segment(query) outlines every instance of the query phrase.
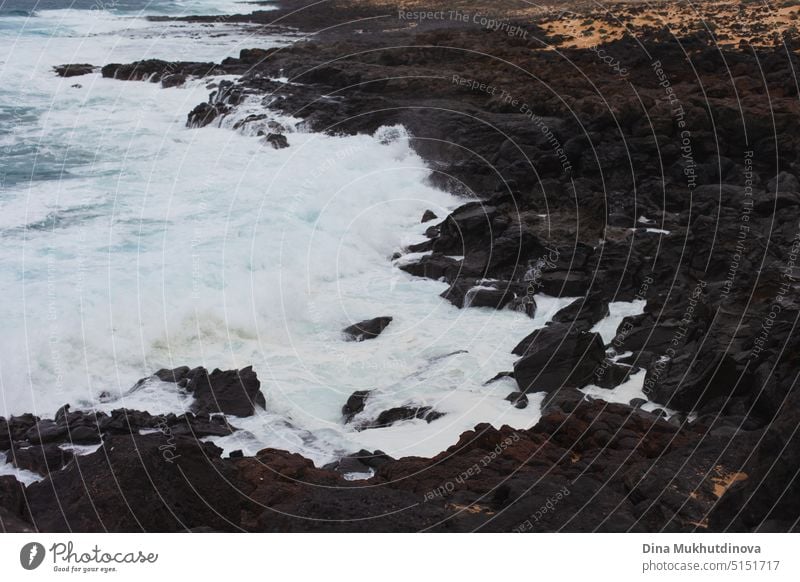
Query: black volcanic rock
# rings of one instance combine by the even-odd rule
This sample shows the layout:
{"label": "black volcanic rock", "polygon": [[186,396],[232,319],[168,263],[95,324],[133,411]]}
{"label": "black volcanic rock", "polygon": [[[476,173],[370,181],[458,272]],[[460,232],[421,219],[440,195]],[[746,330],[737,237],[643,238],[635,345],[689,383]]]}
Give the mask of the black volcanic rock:
{"label": "black volcanic rock", "polygon": [[464,300],[465,306],[472,307],[489,307],[495,309],[501,309],[508,305],[515,297],[514,291],[508,288],[489,288],[479,287],[467,291]]}
{"label": "black volcanic rock", "polygon": [[28,430],[25,436],[31,442],[35,444],[49,443],[57,441],[64,440],[67,434],[68,429],[66,424],[59,424],[51,420],[42,420]]}
{"label": "black volcanic rock", "polygon": [[515,348],[514,353],[524,355],[515,364],[513,373],[521,392],[553,391],[563,386],[580,388],[589,384],[594,380],[596,370],[606,356],[603,343],[598,334],[577,330],[567,324],[557,324],[535,331]]}
{"label": "black volcanic rock", "polygon": [[9,429],[8,424],[5,418],[0,417],[0,451],[8,450],[12,441]]}
{"label": "black volcanic rock", "polygon": [[638,368],[634,368],[630,366],[615,363],[605,358],[595,369],[592,383],[602,388],[611,389],[627,381],[632,374],[638,372]]}
{"label": "black volcanic rock", "polygon": [[11,452],[9,460],[18,468],[27,470],[45,476],[49,473],[57,471],[63,468],[74,456],[71,452],[61,449],[57,444],[33,445],[25,447],[14,447]]}
{"label": "black volcanic rock", "polygon": [[69,77],[80,76],[93,73],[98,68],[90,64],[66,64],[54,67],[55,73],[59,76],[69,78]]}
{"label": "black volcanic rock", "polygon": [[577,388],[564,387],[549,392],[545,397],[542,403],[542,415],[556,411],[566,413],[570,413],[583,403],[592,400]]}
{"label": "black volcanic rock", "polygon": [[786,406],[781,409],[745,465],[737,468],[722,476],[719,484],[725,488],[725,493],[714,507],[709,517],[709,528],[716,531],[798,532],[800,521],[800,433],[796,430],[800,423],[800,393],[794,391],[787,400]]}
{"label": "black volcanic rock", "polygon": [[191,408],[195,412],[203,412],[212,413],[219,412],[241,417],[253,416],[257,407],[264,409],[266,405],[265,397],[260,389],[260,382],[251,366],[239,370],[223,371],[216,369],[210,373],[200,373],[193,378],[187,386],[187,390],[193,394],[195,398]]}
{"label": "black volcanic rock", "polygon": [[207,103],[201,103],[194,108],[188,115],[186,127],[195,128],[201,128],[210,124],[220,115],[225,112],[223,108]]}
{"label": "black volcanic rock", "polygon": [[566,307],[557,312],[551,321],[558,323],[568,323],[581,329],[589,330],[601,320],[609,315],[609,311],[608,304],[599,293],[590,297],[578,299]]}
{"label": "black volcanic rock", "polygon": [[109,415],[102,418],[99,423],[100,431],[121,434],[138,433],[139,430],[154,428],[159,419],[151,415],[147,412],[127,409],[115,409]]}
{"label": "black volcanic rock", "polygon": [[289,144],[288,140],[285,135],[280,134],[270,133],[263,138],[263,142],[268,145],[275,149],[281,149],[288,148]]}
{"label": "black volcanic rock", "polygon": [[733,355],[718,353],[715,349],[697,347],[695,350],[679,353],[675,358],[657,361],[649,367],[643,388],[651,399],[674,409],[689,411],[717,398],[728,399],[750,384],[749,376],[744,373],[744,364],[739,365]]}
{"label": "black volcanic rock", "polygon": [[421,219],[421,223],[425,223],[438,218],[436,214],[432,211],[428,209],[424,212],[422,217]]}
{"label": "black volcanic rock", "polygon": [[161,84],[163,88],[168,88],[179,87],[185,84],[187,79],[186,75],[182,74],[169,74],[161,77]]}
{"label": "black volcanic rock", "polygon": [[9,448],[9,443],[15,441],[24,440],[29,430],[39,422],[39,417],[29,413],[16,416],[12,416],[7,420],[0,416],[0,450]]}
{"label": "black volcanic rock", "polygon": [[342,330],[348,341],[358,341],[356,342],[377,338],[391,322],[393,318],[388,316],[384,316],[358,322]]}
{"label": "black volcanic rock", "polygon": [[429,423],[444,416],[445,414],[434,410],[429,406],[415,407],[417,406],[400,406],[381,412],[378,417],[374,421],[360,426],[359,429],[382,428],[390,426],[400,421],[415,419],[423,419]]}
{"label": "black volcanic rock", "polygon": [[528,399],[526,394],[522,392],[512,392],[504,399],[511,403],[515,408],[521,409],[525,409],[528,405]]}
{"label": "black volcanic rock", "polygon": [[196,374],[202,373],[203,369],[199,367],[197,368],[191,369],[187,366],[183,366],[173,369],[160,369],[152,375],[164,382],[172,382],[177,384],[182,387],[185,387],[188,383]]}
{"label": "black volcanic rock", "polygon": [[207,526],[223,531],[236,531],[239,521],[239,499],[231,484],[235,478],[235,471],[220,459],[220,449],[211,444],[185,437],[167,438],[163,433],[144,436],[116,436],[106,441],[101,449],[94,454],[77,457],[65,469],[50,474],[49,478],[28,487],[26,493],[33,524],[41,531],[59,532],[136,531],[162,532],[183,531],[194,527]]}
{"label": "black volcanic rock", "polygon": [[464,307],[466,297],[468,292],[477,285],[477,279],[469,278],[459,277],[444,291],[439,295],[460,309]]}
{"label": "black volcanic rock", "polygon": [[462,265],[460,261],[444,254],[434,253],[433,254],[424,256],[418,261],[401,265],[400,269],[414,276],[436,279],[455,280],[462,271]]}
{"label": "black volcanic rock", "polygon": [[342,410],[345,424],[350,422],[354,416],[363,411],[367,400],[372,391],[366,390],[361,391],[355,391],[348,399]]}
{"label": "black volcanic rock", "polygon": [[[160,369],[150,377],[139,380],[132,390],[138,390],[153,378],[166,382],[173,383],[194,396],[194,401],[190,407],[195,416],[188,422],[197,430],[203,431],[199,424],[208,423],[208,415],[220,412],[240,417],[253,416],[257,407],[264,409],[266,401],[260,387],[260,382],[255,371],[249,366],[240,370],[232,370],[224,371],[216,369],[211,372],[202,367],[191,368],[184,366],[173,369]],[[146,413],[130,411],[131,419],[121,419],[128,411],[116,412],[118,417],[116,421],[118,430],[124,430],[124,423],[133,421],[134,426],[143,426],[152,425],[155,420]]]}
{"label": "black volcanic rock", "polygon": [[591,276],[587,273],[576,271],[552,271],[554,272],[543,273],[539,279],[542,291],[549,295],[557,297],[574,297],[584,295],[589,289],[591,280]]}
{"label": "black volcanic rock", "polygon": [[202,62],[177,62],[173,63],[157,59],[150,59],[127,64],[114,63],[103,66],[101,70],[103,77],[129,81],[141,81],[148,80],[152,82],[160,82],[166,77],[178,75],[185,76],[189,75],[201,77],[207,75],[222,74],[223,69],[214,63]]}

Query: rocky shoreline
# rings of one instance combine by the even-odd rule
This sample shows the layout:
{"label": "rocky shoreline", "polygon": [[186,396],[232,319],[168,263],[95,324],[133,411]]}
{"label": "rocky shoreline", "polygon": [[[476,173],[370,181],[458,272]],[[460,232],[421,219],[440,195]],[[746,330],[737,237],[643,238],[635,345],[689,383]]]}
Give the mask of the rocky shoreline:
{"label": "rocky shoreline", "polygon": [[[0,449],[16,466],[44,477],[25,487],[12,476],[0,476],[0,522],[6,531],[793,531],[800,529],[800,406],[796,370],[800,236],[800,159],[796,35],[768,35],[770,20],[752,38],[718,12],[717,33],[700,25],[678,30],[637,24],[643,9],[632,4],[614,5],[612,13],[633,31],[618,34],[602,19],[590,28],[607,37],[586,45],[592,34],[569,37],[565,32],[585,7],[532,15],[510,1],[494,5],[485,19],[444,17],[459,6],[429,2],[430,19],[411,4],[330,2],[312,11],[292,0],[273,11],[227,18],[316,35],[287,48],[246,50],[220,63],[150,61],[103,66],[102,76],[174,86],[190,78],[224,74],[241,76],[219,86],[187,116],[189,128],[218,122],[248,99],[303,120],[312,131],[352,134],[403,124],[414,148],[431,166],[431,183],[465,197],[464,204],[442,220],[426,213],[428,241],[405,249],[422,257],[401,267],[411,275],[446,281],[443,297],[459,308],[516,309],[522,317],[535,315],[537,294],[581,298],[518,344],[514,369],[495,372],[518,383],[507,405],[523,407],[529,394],[545,392],[541,421],[528,431],[480,424],[437,457],[393,459],[379,451],[363,451],[322,469],[297,454],[266,448],[251,458],[199,440],[236,431],[224,415],[247,417],[265,403],[255,371],[160,370],[149,381],[175,382],[195,399],[190,413],[176,417],[121,409],[110,414],[61,411],[52,420],[25,415],[0,420]],[[393,409],[360,423],[367,391],[343,402],[343,420],[367,430],[414,417],[435,422],[437,410]],[[609,403],[580,391],[591,385],[610,391],[640,373],[648,402]],[[615,302],[643,301],[643,313],[623,318],[611,342],[595,331]],[[370,340],[392,322],[389,314],[344,330],[350,340]],[[271,147],[287,146],[280,129],[257,115],[246,123]],[[93,71],[90,63],[56,71],[70,76]],[[100,447],[80,456],[71,450],[75,445]]]}

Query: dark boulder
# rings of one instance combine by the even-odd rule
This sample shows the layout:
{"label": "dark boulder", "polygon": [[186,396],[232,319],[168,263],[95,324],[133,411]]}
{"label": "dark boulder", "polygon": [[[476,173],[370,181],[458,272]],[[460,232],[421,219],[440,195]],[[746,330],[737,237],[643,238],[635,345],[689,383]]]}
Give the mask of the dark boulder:
{"label": "dark boulder", "polygon": [[[187,392],[192,393],[195,399],[191,407],[192,412],[199,416],[191,418],[190,424],[195,425],[207,421],[208,415],[219,412],[242,417],[251,416],[255,413],[256,407],[265,408],[266,400],[260,388],[260,382],[251,366],[238,370],[223,371],[216,369],[210,373],[203,367],[190,368],[185,366],[172,369],[160,369],[153,376],[139,380],[132,390],[138,390],[152,379],[175,384]],[[104,421],[107,425],[100,428],[106,429],[109,422],[115,422],[118,430],[123,431],[124,425],[132,420],[135,426],[159,424],[160,425],[170,424],[170,420],[155,419],[145,412],[123,410],[112,413],[115,418]],[[129,413],[133,418],[125,418]]]}
{"label": "dark boulder", "polygon": [[202,128],[212,123],[222,112],[217,106],[205,102],[196,106],[188,115],[186,126],[190,128]]}
{"label": "dark boulder", "polygon": [[191,407],[193,412],[221,413],[242,417],[252,416],[256,412],[256,407],[265,408],[266,400],[260,389],[260,382],[251,366],[238,370],[222,371],[216,368],[212,373],[200,373],[192,379],[187,386],[187,390],[193,394],[195,399]]}
{"label": "dark boulder", "polygon": [[429,238],[430,239],[434,239],[439,236],[440,231],[438,225],[428,227],[425,231],[425,236]]}
{"label": "dark boulder", "polygon": [[591,282],[591,275],[580,271],[553,271],[540,274],[538,282],[543,293],[556,297],[574,297],[585,295],[589,289]]}
{"label": "dark boulder", "polygon": [[703,348],[699,350],[690,346],[687,350],[670,359],[663,358],[652,363],[647,372],[643,389],[650,399],[671,408],[688,412],[715,400],[722,406],[732,396],[750,386],[750,382],[745,373],[745,365],[729,354],[718,353],[714,348]]}
{"label": "dark boulder", "polygon": [[578,389],[566,387],[560,388],[549,393],[545,397],[542,403],[542,415],[555,411],[558,411],[566,413],[570,413],[576,409],[580,404],[590,400],[590,398]]}
{"label": "dark boulder", "polygon": [[513,291],[507,287],[498,289],[482,286],[474,287],[467,291],[464,298],[464,307],[488,307],[494,309],[501,309],[507,306],[516,297]]}
{"label": "dark boulder", "polygon": [[459,277],[444,291],[439,295],[460,309],[464,307],[466,297],[468,292],[475,287],[478,279]]}
{"label": "dark boulder", "polygon": [[618,364],[606,359],[595,369],[593,384],[605,389],[612,389],[627,381],[632,373],[634,373],[639,370],[630,366]]}
{"label": "dark boulder", "polygon": [[[185,388],[188,384],[196,375],[204,373],[204,368],[198,367],[192,369],[187,366],[183,366],[173,369],[161,369],[152,375],[161,381],[175,383],[179,386]],[[141,382],[147,379],[144,379],[139,381]]]}
{"label": "dark boulder", "polygon": [[360,429],[383,428],[405,420],[422,419],[429,423],[445,415],[442,413],[434,410],[429,406],[418,407],[412,406],[402,406],[393,408],[380,413],[376,420],[361,426]]}
{"label": "dark boulder", "polygon": [[171,75],[166,75],[161,78],[161,84],[163,88],[170,88],[179,87],[185,84],[187,79],[186,75],[180,74],[169,74]]}
{"label": "dark boulder", "polygon": [[11,463],[18,468],[30,471],[45,476],[52,472],[58,471],[68,463],[74,456],[71,452],[61,449],[57,444],[52,444],[33,445],[25,447],[14,447],[9,456]]}
{"label": "dark boulder", "polygon": [[239,61],[249,65],[255,65],[263,63],[279,49],[273,48],[268,49],[252,48],[250,49],[241,49],[239,56]]}
{"label": "dark boulder", "polygon": [[517,295],[508,305],[510,309],[521,313],[525,313],[528,317],[533,318],[535,317],[538,307],[534,295],[526,291],[524,295]]}
{"label": "dark boulder", "polygon": [[608,302],[604,300],[601,294],[594,294],[586,298],[578,299],[556,313],[552,320],[554,323],[569,323],[581,329],[589,330],[601,320],[609,315],[609,311]]}
{"label": "dark boulder", "polygon": [[348,399],[342,410],[345,424],[350,422],[353,418],[356,415],[364,410],[365,404],[372,391],[368,390],[354,392]]}
{"label": "dark boulder", "polygon": [[[18,416],[12,416],[6,421],[0,417],[0,444],[2,444],[4,435],[8,439],[8,443],[20,440],[24,440],[29,430],[39,422],[40,418],[30,413],[26,413]],[[9,445],[3,448],[9,448]]]}
{"label": "dark boulder", "polygon": [[96,444],[101,442],[101,438],[96,429],[90,426],[75,426],[74,428],[70,428],[68,432],[68,437],[67,441],[72,444],[81,445]]}
{"label": "dark boulder", "polygon": [[0,417],[0,451],[7,450],[10,446],[12,441],[9,428],[8,423],[4,417]]}
{"label": "dark boulder", "polygon": [[593,382],[597,368],[605,359],[605,350],[599,334],[576,330],[565,323],[538,330],[529,336],[513,352],[524,356],[514,365],[515,378],[522,392],[552,391],[564,387],[583,387]]}
{"label": "dark boulder", "polygon": [[512,392],[504,399],[511,403],[515,408],[521,409],[525,409],[528,405],[528,399],[526,394],[522,392]]}
{"label": "dark boulder", "polygon": [[67,434],[68,428],[65,424],[58,424],[52,420],[43,420],[27,431],[25,436],[28,441],[35,444],[50,443],[65,440]]}
{"label": "dark boulder", "polygon": [[224,72],[216,64],[208,62],[169,62],[157,59],[149,59],[126,64],[111,63],[102,67],[101,72],[103,77],[129,81],[146,81],[157,82],[166,77],[171,77],[177,75],[186,76],[190,75],[200,77]]}
{"label": "dark boulder", "polygon": [[473,238],[483,240],[491,226],[492,219],[497,215],[497,208],[480,202],[470,202],[453,211],[441,225],[441,235],[438,243],[437,250],[444,252],[450,251],[457,252],[464,248],[464,243],[473,242]]}
{"label": "dark boulder", "polygon": [[228,423],[227,418],[221,415],[211,415],[207,412],[201,412],[196,415],[191,413],[187,413],[173,418],[167,418],[163,417],[158,420],[156,426],[166,434],[192,436],[195,438],[201,438],[211,436],[228,436],[238,429]]}
{"label": "dark boulder", "polygon": [[289,144],[288,140],[284,134],[269,133],[263,139],[263,143],[270,146],[274,149],[281,149],[288,148]]}
{"label": "dark boulder", "polygon": [[359,322],[344,329],[342,331],[348,341],[358,341],[356,342],[377,338],[391,322],[394,318],[387,316],[383,316]]}
{"label": "dark boulder", "polygon": [[462,266],[461,261],[439,253],[435,253],[421,257],[420,261],[400,265],[400,269],[414,276],[423,277],[433,279],[444,279],[450,281],[455,281],[462,272]]}
{"label": "dark boulder", "polygon": [[157,418],[144,411],[139,411],[128,409],[114,409],[111,414],[101,419],[99,424],[101,432],[109,432],[115,434],[121,434],[138,433],[139,430],[154,428]]}
{"label": "dark boulder", "polygon": [[98,68],[90,64],[66,64],[54,67],[54,70],[57,75],[65,78],[84,75],[93,73]]}
{"label": "dark boulder", "polygon": [[421,221],[421,223],[430,222],[428,221],[434,220],[438,218],[436,214],[432,211],[428,209],[423,214]]}

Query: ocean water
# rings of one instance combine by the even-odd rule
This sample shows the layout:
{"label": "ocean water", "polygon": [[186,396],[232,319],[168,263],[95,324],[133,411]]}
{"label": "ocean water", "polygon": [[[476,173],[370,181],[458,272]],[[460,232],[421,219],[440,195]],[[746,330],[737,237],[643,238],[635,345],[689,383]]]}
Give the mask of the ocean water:
{"label": "ocean water", "polygon": [[27,16],[51,10],[71,10],[104,12],[122,15],[169,15],[173,16],[190,15],[245,14],[256,10],[270,10],[269,4],[256,5],[245,0],[0,0],[0,15]]}
{"label": "ocean water", "polygon": [[[184,365],[227,369],[253,365],[260,377],[268,408],[251,418],[231,420],[243,430],[216,443],[251,454],[266,446],[296,451],[321,464],[358,449],[381,449],[394,456],[437,454],[480,421],[529,428],[539,419],[538,397],[523,411],[503,400],[516,386],[510,379],[484,385],[486,380],[513,365],[512,347],[573,299],[538,297],[539,310],[533,321],[520,313],[482,309],[459,310],[440,298],[444,283],[412,278],[390,260],[395,251],[422,238],[421,214],[429,208],[442,217],[461,201],[426,184],[429,168],[412,150],[402,127],[383,128],[373,136],[331,137],[307,133],[296,119],[271,116],[286,128],[290,147],[279,151],[263,146],[254,134],[232,130],[236,120],[264,106],[255,100],[217,126],[187,130],[185,115],[208,95],[211,79],[190,82],[185,88],[161,89],[158,84],[104,80],[99,74],[63,79],[52,74],[52,66],[72,61],[101,65],[147,58],[220,60],[245,48],[284,45],[289,39],[253,36],[249,29],[220,22],[213,28],[147,21],[142,15],[242,11],[235,2],[118,2],[112,10],[85,9],[88,3],[3,2],[0,24],[0,150],[2,186],[0,190],[0,320],[0,415],[28,412],[51,415],[60,405],[107,410],[124,406],[157,412],[183,411],[190,402],[171,384],[154,383],[131,393],[134,382],[160,368]],[[362,416],[369,419],[389,407],[411,404],[431,406],[447,415],[434,422],[410,421],[391,427],[358,432],[342,423],[341,407],[354,390],[375,390]],[[342,342],[339,330],[357,320],[390,314],[395,320],[377,340],[359,343]]]}

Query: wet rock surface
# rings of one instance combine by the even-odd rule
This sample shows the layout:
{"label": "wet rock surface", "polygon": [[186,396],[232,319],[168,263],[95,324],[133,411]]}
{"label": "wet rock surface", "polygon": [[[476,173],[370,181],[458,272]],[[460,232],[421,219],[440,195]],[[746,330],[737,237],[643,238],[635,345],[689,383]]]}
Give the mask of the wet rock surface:
{"label": "wet rock surface", "polygon": [[514,364],[514,375],[521,392],[549,391],[565,386],[581,388],[595,381],[595,373],[606,355],[599,334],[574,329],[565,324],[555,324],[536,331],[525,338],[512,352],[523,357]]}
{"label": "wet rock surface", "polygon": [[81,76],[92,73],[98,68],[90,64],[67,64],[58,66],[53,69],[58,76],[67,78],[77,76]]}
{"label": "wet rock surface", "polygon": [[388,316],[382,316],[356,323],[343,329],[342,332],[348,341],[358,341],[356,342],[377,338],[386,328],[392,322],[393,318]]}
{"label": "wet rock surface", "polygon": [[[251,366],[238,370],[223,371],[216,369],[211,372],[202,367],[190,369],[188,365],[173,369],[163,369],[156,372],[151,378],[161,381],[173,383],[195,398],[191,405],[191,412],[207,415],[219,413],[242,417],[252,416],[258,409],[262,409],[267,405],[256,373]],[[145,377],[133,388],[134,392],[151,379]]]}

